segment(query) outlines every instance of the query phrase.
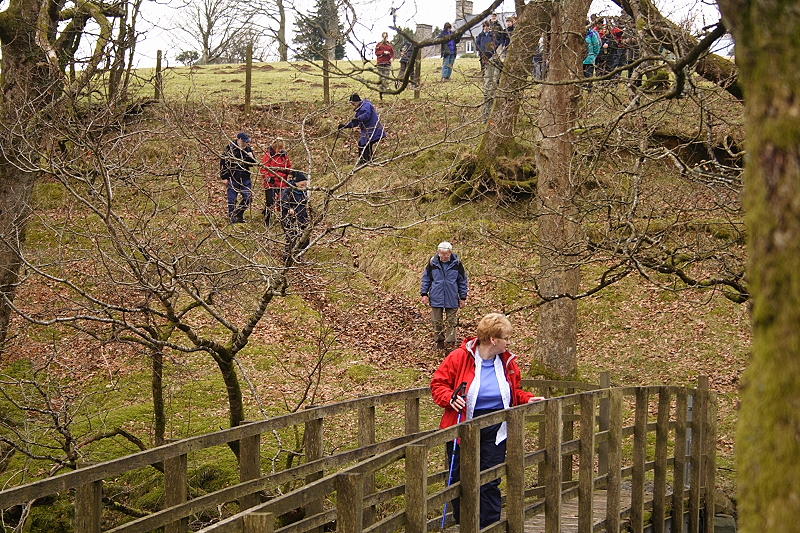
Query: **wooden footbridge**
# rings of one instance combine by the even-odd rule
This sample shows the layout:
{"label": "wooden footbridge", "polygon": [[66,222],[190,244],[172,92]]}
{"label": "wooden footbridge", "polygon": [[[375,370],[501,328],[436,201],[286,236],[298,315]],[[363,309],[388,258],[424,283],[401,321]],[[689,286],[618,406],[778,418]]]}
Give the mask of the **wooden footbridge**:
{"label": "wooden footbridge", "polygon": [[[443,430],[436,430],[441,410],[431,402],[428,388],[407,390],[331,404],[170,443],[163,446],[0,492],[0,509],[5,510],[60,493],[73,495],[75,511],[74,531],[81,533],[198,532],[289,533],[335,531],[380,533],[404,530],[422,533],[440,528],[444,503],[459,495],[461,499],[461,526],[447,525],[449,531],[484,532],[591,532],[596,531],[713,532],[713,510],[715,470],[716,400],[702,377],[695,389],[669,386],[641,387],[610,387],[607,375],[601,376],[601,384],[527,380],[523,386],[551,399],[498,412]],[[132,470],[155,467],[164,469],[164,509],[107,529],[103,525],[121,522],[120,516],[104,506],[104,483]],[[225,447],[238,443],[240,483],[189,498],[188,478],[194,455],[213,447]],[[478,467],[479,429],[500,422],[508,423],[508,451],[505,463],[483,471]],[[505,509],[501,521],[479,530],[479,485],[500,477]],[[280,468],[271,460],[287,431],[302,436],[301,464],[286,460]],[[461,438],[461,481],[448,487],[443,450],[446,442]],[[218,509],[227,509],[216,522],[196,519]]]}

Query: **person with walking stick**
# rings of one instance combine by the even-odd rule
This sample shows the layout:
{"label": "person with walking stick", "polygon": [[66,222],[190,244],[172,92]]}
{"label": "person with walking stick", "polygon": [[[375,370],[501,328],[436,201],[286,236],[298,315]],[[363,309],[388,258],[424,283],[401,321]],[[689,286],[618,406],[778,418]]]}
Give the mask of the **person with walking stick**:
{"label": "person with walking stick", "polygon": [[[476,336],[464,339],[460,347],[450,352],[433,375],[431,389],[434,402],[445,409],[439,428],[445,428],[476,417],[507,408],[544,399],[521,389],[521,372],[515,355],[508,351],[513,328],[508,318],[500,313],[489,313],[480,320],[476,329]],[[480,434],[480,469],[484,470],[505,461],[507,431],[506,422],[482,428]],[[499,520],[501,511],[500,479],[496,479],[480,487],[480,527],[483,528]],[[458,445],[456,441],[447,443],[448,463],[451,467],[448,479],[450,484],[460,480],[459,451]],[[460,502],[457,498],[452,501],[453,515],[456,523],[460,523]],[[463,384],[464,394],[456,394]]]}

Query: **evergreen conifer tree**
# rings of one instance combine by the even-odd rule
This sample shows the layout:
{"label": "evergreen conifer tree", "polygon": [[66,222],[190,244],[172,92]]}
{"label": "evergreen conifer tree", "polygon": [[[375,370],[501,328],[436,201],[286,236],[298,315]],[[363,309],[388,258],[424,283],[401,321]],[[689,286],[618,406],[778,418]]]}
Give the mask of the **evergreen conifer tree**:
{"label": "evergreen conifer tree", "polygon": [[297,58],[308,60],[322,60],[325,49],[325,36],[330,35],[335,40],[334,59],[339,60],[344,58],[345,52],[343,36],[343,27],[339,19],[339,15],[335,0],[316,0],[314,12],[309,16],[300,16],[296,23],[296,28],[294,41],[295,45],[295,54]]}

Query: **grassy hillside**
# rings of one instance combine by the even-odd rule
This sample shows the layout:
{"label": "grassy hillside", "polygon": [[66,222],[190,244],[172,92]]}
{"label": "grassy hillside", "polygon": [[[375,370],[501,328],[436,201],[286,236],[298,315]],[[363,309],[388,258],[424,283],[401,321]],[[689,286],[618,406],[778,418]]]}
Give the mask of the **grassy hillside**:
{"label": "grassy hillside", "polygon": [[[470,275],[471,295],[460,316],[460,336],[471,334],[479,317],[493,310],[510,311],[515,328],[513,347],[525,370],[535,365],[538,313],[530,278],[537,268],[535,198],[510,196],[487,187],[484,195],[468,203],[450,204],[451,172],[460,158],[475,151],[483,130],[477,60],[457,60],[453,82],[438,82],[437,61],[425,60],[422,97],[415,101],[409,92],[381,100],[353,79],[334,80],[334,106],[321,104],[321,82],[313,66],[282,63],[256,65],[253,114],[245,118],[240,109],[244,71],[236,64],[170,70],[165,76],[166,102],[148,108],[143,117],[114,139],[108,182],[113,185],[118,227],[127,227],[160,256],[216,272],[245,259],[250,273],[237,278],[233,270],[215,303],[230,321],[241,321],[259,293],[256,271],[277,271],[282,265],[283,234],[279,225],[264,226],[259,212],[264,202],[259,180],[246,224],[231,226],[225,220],[224,189],[218,178],[218,152],[237,131],[248,130],[260,155],[275,136],[286,139],[295,165],[312,173],[312,208],[326,216],[314,230],[318,242],[289,274],[286,294],[273,301],[237,360],[249,419],[291,411],[305,405],[427,384],[442,356],[431,343],[426,308],[419,302],[418,285],[422,267],[441,239],[453,242]],[[101,323],[80,323],[81,331],[51,319],[88,313],[92,304],[57,281],[68,277],[90,292],[132,307],[144,297],[129,278],[112,276],[119,261],[101,209],[90,214],[86,202],[103,194],[83,172],[62,180],[47,177],[38,185],[27,244],[29,265],[17,301],[29,319],[15,318],[12,342],[3,359],[4,386],[17,401],[30,392],[19,380],[38,376],[72,420],[72,431],[80,438],[121,426],[149,444],[153,430],[148,350],[113,334]],[[718,452],[720,487],[733,493],[733,435],[739,378],[747,362],[750,338],[746,305],[732,303],[720,290],[692,288],[668,276],[631,276],[579,302],[579,375],[589,382],[607,370],[617,384],[693,384],[699,375],[709,375],[720,400]],[[632,141],[624,119],[608,130],[600,129],[628,105],[625,88],[611,85],[607,91],[582,92],[577,174],[594,185],[582,191],[584,202],[623,203],[637,184],[629,172],[637,163],[627,150]],[[164,376],[168,439],[215,430],[228,424],[224,384],[208,353],[167,350]],[[640,200],[648,211],[640,218],[651,227],[703,226],[686,239],[727,243],[722,227],[738,227],[736,190],[729,193],[731,219],[687,220],[686,204],[718,201],[712,185],[682,180],[679,168],[657,152],[651,161],[637,167],[649,186]],[[703,120],[717,121],[711,137],[741,142],[741,110],[718,94],[702,110],[694,99],[652,102],[634,120],[646,122],[652,135],[695,138]],[[345,98],[354,90],[376,102],[390,135],[379,151],[378,164],[354,171],[355,134],[334,129],[353,113]],[[6,466],[3,481],[14,485],[46,473],[52,464],[16,454]],[[136,450],[132,443],[113,438],[82,449],[85,460],[98,461]],[[519,132],[522,145],[536,146],[535,114],[539,87],[527,92]],[[135,507],[153,506],[150,480],[129,480]],[[207,458],[214,482],[235,476],[230,456]],[[193,321],[198,330],[222,343],[230,340],[226,329],[206,316]],[[583,266],[583,285],[588,289],[612,261],[599,256]],[[607,232],[607,211],[595,209],[583,221],[588,236]],[[61,442],[59,432],[26,423],[24,432],[39,443]],[[323,367],[314,398],[303,395],[319,360]],[[744,257],[741,242],[722,251],[715,260]],[[0,404],[0,414],[24,421],[7,400]],[[684,265],[697,275],[709,265]],[[674,221],[663,215],[672,204],[675,208]],[[128,255],[147,254],[126,244]],[[174,342],[187,341],[178,331]],[[43,402],[30,394],[26,401]]]}

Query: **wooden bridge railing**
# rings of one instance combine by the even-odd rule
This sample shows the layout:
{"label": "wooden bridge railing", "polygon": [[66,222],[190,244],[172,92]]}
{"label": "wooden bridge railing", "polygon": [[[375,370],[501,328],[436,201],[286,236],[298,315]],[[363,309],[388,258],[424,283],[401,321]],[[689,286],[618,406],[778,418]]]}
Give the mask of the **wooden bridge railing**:
{"label": "wooden bridge railing", "polygon": [[[713,518],[701,523],[701,507],[709,505],[705,515],[713,517],[716,427],[716,400],[703,379],[697,389],[678,387],[628,387],[586,391],[497,412],[424,436],[315,481],[302,488],[253,507],[206,528],[201,533],[243,532],[294,533],[317,530],[335,521],[338,533],[409,531],[419,533],[438,528],[444,502],[461,497],[461,531],[524,533],[526,520],[543,513],[545,533],[562,532],[562,502],[577,497],[577,532],[618,531],[625,525],[635,532],[643,532],[646,523],[652,523],[655,532],[664,532],[667,519],[671,518],[671,532],[684,532],[684,520],[688,520],[688,533],[713,532]],[[503,422],[509,424],[506,462],[481,472],[479,465],[480,428]],[[497,478],[505,478],[505,513],[501,521],[479,530],[479,486]],[[461,481],[447,487],[439,451],[457,436],[461,443]],[[273,519],[303,506],[307,513],[302,520],[277,528]],[[605,513],[596,513],[594,507],[598,494],[604,498]],[[607,450],[605,473],[598,468],[602,449]],[[375,478],[388,480],[380,486],[372,485]],[[567,439],[565,428],[578,429]]]}
{"label": "wooden bridge railing", "polygon": [[[314,485],[331,473],[357,462],[383,453],[434,431],[441,410],[430,401],[430,390],[426,387],[355,399],[307,409],[303,411],[182,440],[131,455],[6,490],[0,491],[0,510],[69,491],[74,490],[75,521],[74,528],[77,533],[100,533],[103,514],[103,481],[132,471],[161,464],[164,470],[165,509],[108,530],[117,533],[130,533],[150,531],[163,527],[166,533],[180,533],[188,531],[188,518],[204,510],[215,509],[228,502],[238,502],[240,510],[259,505],[263,494],[289,482],[300,480]],[[189,500],[188,477],[191,454],[214,447],[225,446],[238,442],[240,483]],[[262,473],[263,454],[271,434],[293,427],[302,432],[304,462],[299,465]],[[599,386],[576,382],[525,380],[524,384],[546,394],[594,389]],[[401,433],[377,439],[376,410],[379,406],[397,420],[397,410],[403,410]],[[303,505],[306,513],[329,515],[320,499]],[[421,399],[426,399],[429,427],[421,431]],[[326,454],[323,445],[323,432],[332,436],[325,440],[336,442],[336,452]],[[374,483],[369,475],[364,482],[365,489],[372,492]]]}

